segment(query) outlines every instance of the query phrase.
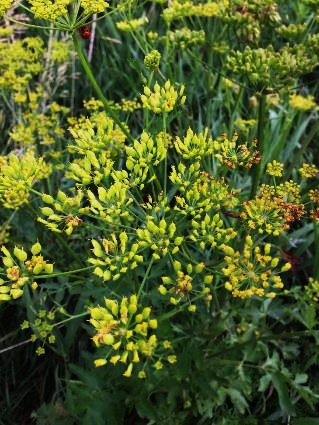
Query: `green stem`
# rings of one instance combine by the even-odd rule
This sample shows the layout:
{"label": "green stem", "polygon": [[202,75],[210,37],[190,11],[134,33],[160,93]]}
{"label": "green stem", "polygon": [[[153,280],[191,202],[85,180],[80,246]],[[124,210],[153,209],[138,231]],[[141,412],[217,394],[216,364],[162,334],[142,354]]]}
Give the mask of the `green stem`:
{"label": "green stem", "polygon": [[73,270],[65,272],[60,272],[48,274],[42,275],[34,275],[37,279],[42,278],[50,278],[58,276],[62,276],[76,274],[80,272],[87,271],[92,269],[96,267],[96,266],[92,265],[94,266],[89,266],[84,268]]}
{"label": "green stem", "polygon": [[137,298],[138,300],[140,296],[144,286],[149,274],[154,261],[154,259],[152,258],[147,269],[142,282],[140,287],[138,291]]}
{"label": "green stem", "polygon": [[304,136],[300,147],[297,152],[293,155],[293,158],[290,164],[288,169],[285,174],[283,181],[286,181],[292,174],[292,172],[295,168],[297,164],[301,161],[302,157],[305,153],[308,145],[313,139],[314,137],[317,133],[319,129],[319,122],[316,122],[312,127],[308,134]]}
{"label": "green stem", "polygon": [[72,37],[75,49],[86,74],[90,81],[96,93],[103,104],[106,111],[122,131],[130,142],[133,142],[133,139],[127,129],[114,113],[109,106],[96,80],[95,79],[81,48],[79,36],[76,32],[73,32]]}
{"label": "green stem", "polygon": [[242,96],[243,90],[243,86],[241,85],[237,96],[235,102],[235,106],[234,104],[233,109],[234,113],[230,114],[231,118],[230,119],[230,124],[229,129],[231,130],[233,129],[234,115],[236,113],[238,105]]}
{"label": "green stem", "polygon": [[72,316],[59,322],[54,324],[53,327],[55,327],[63,324],[69,321],[79,318],[83,317],[89,314],[88,312],[84,312],[74,316]]}
{"label": "green stem", "polygon": [[[264,150],[264,128],[265,120],[266,98],[266,94],[261,94],[259,98],[258,120],[257,135],[257,148],[260,152],[261,158]],[[254,198],[256,194],[262,169],[262,160],[255,165],[252,177],[252,185],[250,195],[250,199]]]}
{"label": "green stem", "polygon": [[[164,190],[164,198],[166,198],[167,188],[167,154],[165,155],[164,166],[164,186],[163,184]],[[165,144],[166,142],[166,114],[164,111],[163,116],[163,130],[162,128],[163,134],[163,140]]]}
{"label": "green stem", "polygon": [[314,234],[315,255],[314,258],[314,280],[318,280],[319,278],[319,242],[318,227],[318,223],[314,220],[313,224]]}

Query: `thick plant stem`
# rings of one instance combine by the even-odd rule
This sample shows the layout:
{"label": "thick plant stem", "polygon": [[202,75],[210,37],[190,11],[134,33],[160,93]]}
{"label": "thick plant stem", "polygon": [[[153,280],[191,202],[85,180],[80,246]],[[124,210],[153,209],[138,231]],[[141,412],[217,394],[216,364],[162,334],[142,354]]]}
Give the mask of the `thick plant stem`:
{"label": "thick plant stem", "polygon": [[105,110],[108,114],[123,132],[126,136],[129,141],[133,143],[133,139],[127,129],[114,113],[109,106],[96,80],[82,51],[78,34],[75,31],[72,35],[74,46],[77,53],[80,61],[84,69],[86,74],[90,81],[98,97],[103,104]]}
{"label": "thick plant stem", "polygon": [[[261,159],[263,154],[264,148],[264,126],[265,120],[266,98],[266,94],[261,94],[259,98],[258,120],[257,135],[257,149],[260,151]],[[249,199],[253,199],[256,194],[262,168],[262,160],[254,166],[254,171],[252,177],[252,183],[250,195]]]}

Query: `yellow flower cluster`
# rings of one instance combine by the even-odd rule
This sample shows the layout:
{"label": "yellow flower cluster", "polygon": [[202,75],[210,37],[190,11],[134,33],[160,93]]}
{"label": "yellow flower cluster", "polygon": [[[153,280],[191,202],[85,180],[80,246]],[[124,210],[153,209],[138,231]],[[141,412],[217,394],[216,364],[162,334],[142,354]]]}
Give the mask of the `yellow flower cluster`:
{"label": "yellow flower cluster", "polygon": [[16,142],[18,146],[34,145],[36,139],[43,145],[50,145],[55,143],[59,137],[64,136],[64,130],[62,127],[61,122],[63,115],[69,112],[69,108],[61,106],[54,102],[48,107],[46,113],[43,113],[43,103],[46,95],[43,89],[38,88],[35,92],[31,91],[27,93],[15,96],[15,102],[20,103],[19,108],[27,108],[22,117],[22,120],[15,125],[10,133],[10,137]]}
{"label": "yellow flower cluster", "polygon": [[[170,302],[175,305],[186,298],[189,302],[189,295],[194,292],[199,293],[198,287],[200,287],[200,293],[202,298],[208,302],[213,298],[210,294],[210,288],[203,285],[208,284],[212,284],[213,276],[208,274],[204,276],[200,275],[205,268],[205,263],[199,263],[194,266],[190,263],[186,265],[186,275],[182,270],[182,264],[176,260],[173,262],[174,270],[178,277],[174,280],[168,276],[163,276],[161,277],[163,284],[158,287],[158,291],[163,295],[170,295]],[[196,312],[196,304],[190,304],[188,308],[189,312]],[[200,276],[199,283],[192,284],[193,278],[196,279],[196,275]]]}
{"label": "yellow flower cluster", "polygon": [[160,52],[156,50],[152,50],[149,54],[145,56],[144,61],[144,65],[146,69],[152,72],[156,71],[158,69],[161,57],[161,56]]}
{"label": "yellow flower cluster", "polygon": [[191,31],[189,28],[185,27],[174,31],[168,31],[166,35],[160,38],[161,43],[165,45],[168,41],[172,45],[182,49],[191,46],[198,44],[200,45],[205,42],[205,34],[204,30],[196,31]]}
{"label": "yellow flower cluster", "polygon": [[179,211],[183,214],[191,214],[195,219],[201,217],[202,212],[207,212],[213,210],[219,210],[223,204],[228,207],[233,207],[239,202],[235,192],[231,192],[228,185],[225,183],[223,178],[219,179],[218,180],[207,172],[200,172],[200,162],[194,162],[187,168],[183,163],[179,163],[176,170],[175,166],[172,167],[172,172],[169,178],[178,188],[182,194],[182,196],[176,196],[176,204],[173,209]]}
{"label": "yellow flower cluster", "polygon": [[314,189],[316,190],[309,190],[308,195],[310,200],[315,204],[319,204],[319,189]]}
{"label": "yellow flower cluster", "polygon": [[7,89],[16,94],[23,94],[29,87],[30,81],[43,70],[43,59],[44,55],[43,40],[38,37],[27,37],[22,40],[16,40],[11,43],[0,43],[0,85],[2,89]]}
{"label": "yellow flower cluster", "polygon": [[25,284],[30,283],[32,288],[35,289],[39,286],[33,279],[33,275],[38,275],[42,273],[49,274],[53,273],[53,265],[46,262],[40,254],[42,247],[38,242],[31,247],[32,258],[28,261],[27,254],[22,248],[15,247],[12,255],[5,246],[0,247],[4,255],[2,259],[5,269],[7,280],[0,279],[0,301],[4,301],[20,298],[23,294]]}
{"label": "yellow flower cluster", "polygon": [[17,209],[24,204],[28,202],[29,193],[37,179],[48,178],[53,168],[41,158],[37,159],[35,156],[33,149],[28,149],[23,155],[10,154],[9,158],[3,157],[0,163],[0,202],[7,208]]}
{"label": "yellow flower cluster", "polygon": [[282,163],[280,163],[274,160],[272,163],[267,163],[267,166],[266,173],[272,176],[274,176],[281,177],[283,172],[284,164]]}
{"label": "yellow flower cluster", "polygon": [[171,84],[169,80],[167,80],[162,88],[157,82],[154,86],[154,93],[148,87],[144,86],[144,94],[140,96],[144,108],[148,109],[155,113],[168,112],[172,111],[178,99],[179,99],[181,104],[185,103],[186,98],[183,94],[185,87],[181,85],[181,89],[178,93]]}
{"label": "yellow flower cluster", "polygon": [[10,9],[14,1],[15,0],[3,0],[1,1],[0,10],[0,17],[2,17],[5,13],[6,11]]}
{"label": "yellow flower cluster", "polygon": [[193,232],[189,235],[189,239],[195,242],[199,243],[200,248],[203,250],[208,246],[212,248],[216,246],[222,242],[227,243],[232,239],[233,239],[237,236],[237,232],[232,228],[223,229],[224,223],[218,212],[212,218],[207,213],[201,221],[192,220]]}
{"label": "yellow flower cluster", "polygon": [[213,141],[211,137],[208,137],[208,128],[205,128],[204,134],[200,133],[197,135],[189,128],[186,135],[182,140],[177,136],[174,141],[174,145],[177,152],[185,159],[197,160],[197,161],[201,160],[204,156],[212,154],[215,149],[219,147],[218,142]]}
{"label": "yellow flower cluster", "polygon": [[318,172],[318,170],[314,164],[308,164],[304,163],[300,169],[299,167],[299,172],[303,178],[312,178],[317,176]]}
{"label": "yellow flower cluster", "polygon": [[148,18],[145,16],[138,19],[134,19],[129,21],[121,21],[116,23],[117,28],[122,31],[126,32],[130,32],[135,31],[142,27],[146,24],[148,23]]}
{"label": "yellow flower cluster", "polygon": [[60,191],[58,192],[56,201],[51,195],[45,194],[42,195],[42,201],[51,207],[44,207],[40,208],[42,214],[48,219],[46,220],[40,217],[36,220],[44,224],[53,232],[61,233],[62,231],[58,227],[61,222],[64,226],[64,230],[68,236],[73,232],[74,228],[82,224],[82,220],[77,215],[89,210],[80,207],[83,197],[83,193],[79,190],[76,197],[68,197],[64,192]]}
{"label": "yellow flower cluster", "polygon": [[[109,223],[118,223],[121,217],[129,217],[128,207],[133,203],[133,199],[129,192],[129,182],[127,181],[116,180],[114,184],[111,184],[107,190],[102,186],[97,186],[98,195],[98,199],[91,190],[87,190],[87,197],[90,203],[90,207],[87,208],[96,215],[98,215],[105,221]],[[121,177],[125,180],[128,176],[128,174],[124,169],[122,172],[118,172],[117,176]]]}
{"label": "yellow flower cluster", "polygon": [[306,296],[308,300],[314,302],[312,301],[318,302],[319,300],[319,282],[311,277],[309,277],[309,284],[305,286],[305,290]]}
{"label": "yellow flower cluster", "polygon": [[93,239],[91,241],[93,247],[92,251],[96,258],[89,257],[88,262],[96,266],[94,273],[105,281],[111,280],[115,281],[119,279],[121,275],[127,273],[129,269],[132,270],[136,268],[144,259],[142,255],[138,255],[139,246],[136,242],[129,247],[128,244],[128,235],[124,231],[119,234],[118,239],[113,232],[108,239],[101,239],[102,246],[97,240]]}
{"label": "yellow flower cluster", "polygon": [[[68,150],[72,153],[76,153],[82,156],[82,158],[76,159],[71,163],[67,172],[67,177],[72,178],[78,182],[78,184],[86,185],[92,182],[97,185],[100,181],[111,173],[113,163],[110,159],[110,155],[115,156],[123,150],[125,139],[124,133],[117,127],[112,119],[107,116],[105,112],[94,112],[89,119],[83,117],[77,120],[73,119],[68,120],[72,126],[69,130],[73,137],[75,143],[68,146]],[[95,108],[100,104],[91,102],[90,105]]]}
{"label": "yellow flower cluster", "polygon": [[163,10],[163,15],[165,20],[169,22],[176,19],[180,19],[184,17],[193,16],[198,16],[207,17],[218,16],[220,13],[220,6],[215,2],[204,2],[204,4],[194,5],[192,2],[188,1],[181,3],[178,2],[178,0],[172,0],[169,8]]}
{"label": "yellow flower cluster", "polygon": [[221,153],[214,155],[217,159],[225,164],[228,168],[235,169],[237,165],[242,166],[246,168],[251,168],[254,163],[258,163],[261,159],[260,152],[254,148],[256,143],[254,140],[252,146],[248,148],[246,144],[242,144],[236,147],[236,143],[238,138],[238,134],[237,131],[234,131],[231,140],[229,140],[226,133],[223,134],[223,140],[220,145]]}
{"label": "yellow flower cluster", "polygon": [[48,0],[27,0],[32,5],[31,9],[34,15],[35,19],[41,19],[55,22],[58,18],[68,14],[68,10],[67,6],[72,3],[73,0],[54,0],[56,1]]}
{"label": "yellow flower cluster", "polygon": [[107,363],[107,357],[110,357],[110,362],[114,364],[121,362],[129,365],[123,375],[129,378],[132,373],[133,365],[141,361],[140,355],[144,355],[148,358],[153,355],[157,345],[157,339],[155,334],[152,334],[153,330],[157,328],[157,319],[150,319],[151,307],[145,307],[139,312],[137,298],[136,294],[129,297],[123,297],[120,304],[116,301],[109,299],[105,299],[105,307],[90,307],[89,312],[91,316],[90,323],[96,328],[96,334],[92,339],[97,347],[104,346],[108,346],[110,350],[105,358],[96,359],[95,363],[96,367],[101,366]]}
{"label": "yellow flower cluster", "polygon": [[[54,311],[39,310],[36,316],[36,319],[32,322],[24,321],[21,325],[21,329],[27,329],[31,326],[34,332],[31,336],[32,343],[39,339],[44,343],[47,340],[49,344],[53,344],[55,341],[55,337],[52,333],[54,326],[52,322],[56,316]],[[39,356],[45,353],[44,346],[37,348],[36,352]]]}
{"label": "yellow flower cluster", "polygon": [[314,100],[314,96],[303,97],[303,96],[295,94],[294,94],[290,96],[290,100],[289,103],[292,108],[307,111],[315,108],[319,109],[318,108]]}
{"label": "yellow flower cluster", "polygon": [[141,185],[145,180],[148,174],[150,165],[158,166],[157,165],[166,158],[166,154],[167,150],[164,144],[165,140],[158,137],[154,140],[149,134],[143,131],[139,141],[135,140],[132,146],[125,147],[127,156],[126,165],[127,169],[131,172],[131,179],[134,185],[140,184],[140,189],[145,185]]}
{"label": "yellow flower cluster", "polygon": [[274,236],[278,236],[284,232],[289,226],[285,224],[279,211],[278,205],[270,199],[265,199],[265,197],[257,197],[250,201],[245,201],[242,203],[243,211],[240,215],[240,217],[243,221],[244,225],[251,230],[256,230],[260,234],[266,233],[269,234],[273,234]]}
{"label": "yellow flower cluster", "polygon": [[139,247],[150,247],[153,251],[152,257],[157,260],[160,259],[160,255],[166,256],[169,252],[173,255],[179,251],[179,247],[184,240],[184,236],[174,236],[176,231],[176,226],[173,221],[168,224],[165,219],[161,219],[156,225],[154,222],[154,216],[146,216],[146,228],[139,228],[135,231],[139,239]]}
{"label": "yellow flower cluster", "polygon": [[90,14],[102,13],[109,7],[109,3],[103,0],[81,0],[81,6],[83,7],[85,15]]}
{"label": "yellow flower cluster", "polygon": [[[225,284],[225,288],[230,291],[234,297],[247,298],[254,296],[273,298],[277,295],[272,290],[276,288],[283,289],[283,284],[275,269],[279,262],[280,258],[274,258],[270,255],[271,244],[265,244],[264,249],[264,255],[261,254],[261,250],[257,245],[254,249],[251,237],[247,235],[242,255],[239,251],[235,251],[229,246],[223,244],[219,247],[227,254],[224,259],[228,265],[222,269],[223,274],[229,279]],[[288,271],[291,267],[291,263],[287,263],[281,268],[280,272]]]}

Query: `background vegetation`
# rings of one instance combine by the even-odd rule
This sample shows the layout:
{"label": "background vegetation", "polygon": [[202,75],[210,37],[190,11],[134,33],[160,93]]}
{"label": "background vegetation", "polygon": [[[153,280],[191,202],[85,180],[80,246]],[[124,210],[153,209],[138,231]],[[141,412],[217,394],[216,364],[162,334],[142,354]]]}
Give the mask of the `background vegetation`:
{"label": "background vegetation", "polygon": [[0,286],[1,424],[72,425],[215,424],[318,424],[318,311],[319,283],[318,95],[319,9],[316,0],[193,1],[126,1],[36,2],[32,0],[0,4],[2,19],[0,31],[0,235],[2,257]]}

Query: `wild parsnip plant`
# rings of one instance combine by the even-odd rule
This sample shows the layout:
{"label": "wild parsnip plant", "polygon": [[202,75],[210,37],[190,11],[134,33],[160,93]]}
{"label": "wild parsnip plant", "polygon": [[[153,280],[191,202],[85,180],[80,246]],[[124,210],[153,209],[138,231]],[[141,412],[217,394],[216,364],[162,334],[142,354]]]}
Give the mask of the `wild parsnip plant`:
{"label": "wild parsnip plant", "polygon": [[[3,356],[2,378],[8,384],[2,398],[3,423],[24,423],[32,418],[39,424],[205,424],[317,423],[318,396],[317,371],[319,268],[319,203],[317,150],[318,110],[314,78],[318,59],[318,8],[315,1],[176,1],[119,1],[113,4],[96,0],[34,1],[24,0],[15,5],[11,1],[0,4],[4,27],[0,32],[0,87],[2,148],[0,159],[0,238],[3,264],[0,273]],[[36,401],[29,400],[36,387],[41,389]],[[26,367],[20,358],[31,360]],[[11,367],[9,353],[16,359]]]}

